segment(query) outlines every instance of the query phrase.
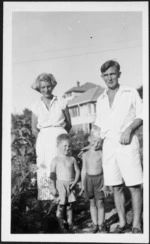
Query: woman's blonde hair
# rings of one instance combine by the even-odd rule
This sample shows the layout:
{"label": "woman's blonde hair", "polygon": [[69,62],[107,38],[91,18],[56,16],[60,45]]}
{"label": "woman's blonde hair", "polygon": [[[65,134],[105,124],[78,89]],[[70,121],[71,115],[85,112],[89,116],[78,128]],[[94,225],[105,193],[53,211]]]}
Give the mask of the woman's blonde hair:
{"label": "woman's blonde hair", "polygon": [[33,89],[39,92],[40,92],[40,83],[41,81],[45,81],[49,82],[52,87],[54,88],[57,84],[57,82],[54,76],[52,75],[54,74],[51,74],[43,73],[39,75],[33,83],[31,87]]}

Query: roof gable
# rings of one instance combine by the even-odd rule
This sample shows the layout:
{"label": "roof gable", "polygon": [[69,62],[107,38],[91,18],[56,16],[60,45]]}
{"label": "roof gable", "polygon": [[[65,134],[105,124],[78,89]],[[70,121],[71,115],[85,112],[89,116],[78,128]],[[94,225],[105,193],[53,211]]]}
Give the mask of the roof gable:
{"label": "roof gable", "polygon": [[88,82],[87,82],[81,86],[85,91],[89,90],[90,89],[98,86],[98,85]]}
{"label": "roof gable", "polygon": [[86,83],[80,86],[73,87],[67,91],[66,90],[65,94],[73,92],[81,92],[81,93],[85,92],[90,89],[95,87],[99,85],[97,85],[89,82],[86,82]]}
{"label": "roof gable", "polygon": [[81,93],[86,91],[81,87],[74,87],[70,88],[67,92],[66,90],[65,94],[73,92],[81,92]]}
{"label": "roof gable", "polygon": [[68,102],[68,106],[71,107],[75,106],[79,104],[82,104],[92,102],[96,102],[99,96],[103,93],[104,90],[105,89],[100,86],[95,86],[95,87],[90,89],[83,93],[81,95],[74,98]]}

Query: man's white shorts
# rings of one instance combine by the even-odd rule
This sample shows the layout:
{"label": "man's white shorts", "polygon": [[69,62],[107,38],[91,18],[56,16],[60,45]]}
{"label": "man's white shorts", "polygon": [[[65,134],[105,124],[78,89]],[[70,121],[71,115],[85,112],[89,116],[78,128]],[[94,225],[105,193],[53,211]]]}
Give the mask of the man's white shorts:
{"label": "man's white shorts", "polygon": [[104,184],[112,186],[119,185],[123,183],[127,186],[132,186],[140,184],[143,182],[143,175],[141,162],[140,157],[139,148],[139,143],[138,139],[136,135],[134,135],[129,145],[121,145],[118,138],[114,137],[105,138],[103,146],[103,160],[104,180]]}

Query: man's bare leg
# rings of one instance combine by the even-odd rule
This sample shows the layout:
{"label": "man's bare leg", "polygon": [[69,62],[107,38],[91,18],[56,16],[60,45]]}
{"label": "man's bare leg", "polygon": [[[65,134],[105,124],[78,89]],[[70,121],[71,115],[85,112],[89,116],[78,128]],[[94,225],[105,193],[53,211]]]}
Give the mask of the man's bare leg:
{"label": "man's bare leg", "polygon": [[133,225],[132,223],[133,228],[136,228],[141,229],[141,223],[142,207],[142,201],[143,203],[142,196],[142,190],[140,185],[135,186],[129,187],[129,189],[131,193],[132,202],[133,218]]}
{"label": "man's bare leg", "polygon": [[125,205],[125,199],[123,189],[123,185],[119,185],[117,186],[113,186],[114,196],[114,200],[118,215],[119,219],[119,223],[120,227],[124,227],[126,223]]}

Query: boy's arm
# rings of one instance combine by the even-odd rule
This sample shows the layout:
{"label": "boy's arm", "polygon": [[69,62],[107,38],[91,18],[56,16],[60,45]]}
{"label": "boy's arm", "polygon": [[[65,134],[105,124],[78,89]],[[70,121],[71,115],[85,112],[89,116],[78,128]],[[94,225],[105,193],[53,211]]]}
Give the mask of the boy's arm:
{"label": "boy's arm", "polygon": [[114,193],[113,192],[113,186],[108,186],[110,194]]}
{"label": "boy's arm", "polygon": [[[113,187],[112,186],[108,186],[104,185],[102,189],[104,193],[105,197],[106,197],[112,194],[113,192]],[[101,161],[102,163],[103,154],[101,150]]]}
{"label": "boy's arm", "polygon": [[111,186],[106,186],[104,185],[102,190],[103,190],[105,197],[106,197],[112,194],[113,192],[113,187]]}
{"label": "boy's arm", "polygon": [[74,181],[72,181],[70,185],[70,189],[72,190],[73,188],[77,183],[79,179],[80,175],[80,171],[79,167],[75,158],[73,158],[74,162],[72,163],[74,163],[75,177]]}
{"label": "boy's arm", "polygon": [[82,194],[84,190],[84,184],[86,173],[86,158],[85,157],[86,153],[83,153],[82,162],[81,178],[81,189],[80,194]]}
{"label": "boy's arm", "polygon": [[55,157],[52,161],[51,165],[50,174],[50,179],[52,187],[52,191],[53,195],[56,195],[57,194],[56,183],[56,161]]}
{"label": "boy's arm", "polygon": [[90,144],[86,146],[87,147],[82,148],[80,152],[77,156],[82,159],[82,157],[84,153],[85,152],[89,150],[90,148]]}

